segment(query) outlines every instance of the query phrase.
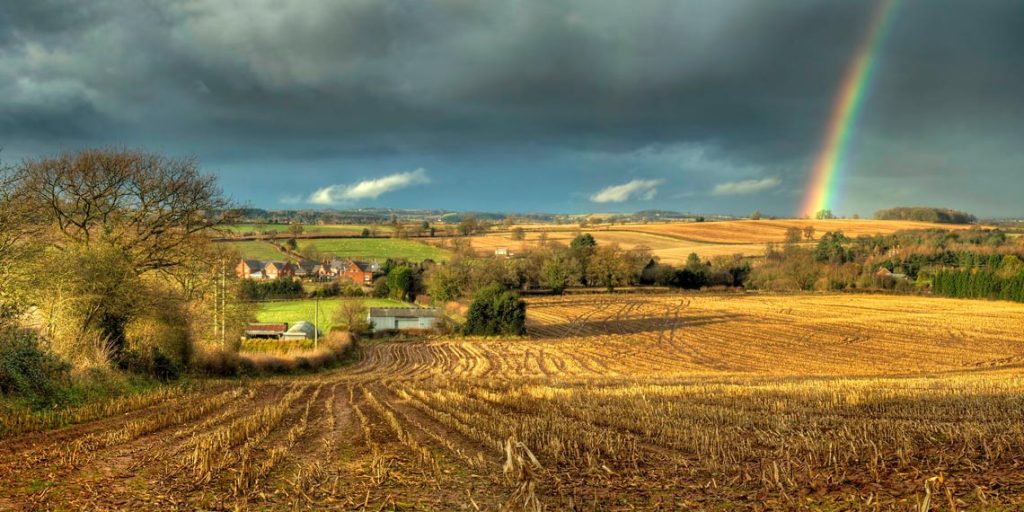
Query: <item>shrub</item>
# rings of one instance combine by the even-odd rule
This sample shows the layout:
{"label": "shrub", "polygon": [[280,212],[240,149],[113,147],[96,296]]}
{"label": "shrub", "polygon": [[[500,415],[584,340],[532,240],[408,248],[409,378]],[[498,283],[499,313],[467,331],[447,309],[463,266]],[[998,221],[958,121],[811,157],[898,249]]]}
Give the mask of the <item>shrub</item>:
{"label": "shrub", "polygon": [[0,394],[23,397],[39,406],[54,402],[58,397],[62,388],[69,383],[70,365],[47,351],[40,345],[38,338],[34,333],[11,329],[0,333]]}
{"label": "shrub", "polygon": [[342,294],[342,290],[341,284],[337,281],[333,281],[314,290],[308,295],[312,298],[320,297],[321,298],[336,297]]}
{"label": "shrub", "polygon": [[148,352],[133,351],[125,352],[120,359],[120,368],[133,373],[152,376],[164,382],[179,379],[182,369],[181,365],[155,346],[150,346]]}
{"label": "shrub", "polygon": [[300,281],[289,279],[279,279],[261,282],[248,279],[242,279],[240,293],[242,299],[247,300],[261,300],[277,298],[301,298],[305,293]]}
{"label": "shrub", "polygon": [[499,285],[495,284],[484,288],[477,292],[467,314],[467,318],[463,331],[466,335],[521,335],[525,334],[526,305],[515,292],[509,291]]}
{"label": "shrub", "polygon": [[385,298],[389,296],[390,292],[389,286],[386,277],[380,277],[374,282],[372,294],[374,298]]}

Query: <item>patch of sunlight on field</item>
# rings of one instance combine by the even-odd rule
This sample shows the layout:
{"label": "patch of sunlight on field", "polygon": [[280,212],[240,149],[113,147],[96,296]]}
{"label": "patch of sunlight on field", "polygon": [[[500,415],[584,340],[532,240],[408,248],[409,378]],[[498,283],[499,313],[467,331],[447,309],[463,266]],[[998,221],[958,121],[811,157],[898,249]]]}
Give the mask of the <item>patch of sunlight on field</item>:
{"label": "patch of sunlight on field", "polygon": [[[280,300],[252,303],[256,310],[256,319],[260,322],[285,322],[290,325],[300,321],[314,322],[317,301],[313,299],[304,299],[300,300]],[[323,331],[329,330],[333,324],[333,318],[343,301],[361,301],[368,307],[407,307],[413,305],[396,300],[371,298],[360,299],[356,298],[330,298],[319,300],[319,322],[318,327]]]}
{"label": "patch of sunlight on field", "polygon": [[267,242],[261,241],[243,241],[241,242],[225,242],[224,244],[239,252],[242,258],[247,259],[270,260],[286,260],[294,259],[280,251],[274,246]]}
{"label": "patch of sunlight on field", "polygon": [[311,246],[324,255],[331,255],[368,260],[375,259],[381,262],[388,258],[403,258],[417,262],[429,259],[436,261],[446,261],[450,255],[449,251],[417,241],[410,240],[383,238],[334,238],[332,239],[319,239],[303,240],[299,242],[300,253],[304,248]]}

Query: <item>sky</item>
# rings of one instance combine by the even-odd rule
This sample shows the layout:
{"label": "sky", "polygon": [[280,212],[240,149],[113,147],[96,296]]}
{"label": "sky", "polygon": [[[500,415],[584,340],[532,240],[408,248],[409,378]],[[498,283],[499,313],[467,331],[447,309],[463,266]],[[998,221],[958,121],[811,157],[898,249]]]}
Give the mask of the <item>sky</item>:
{"label": "sky", "polygon": [[[779,217],[798,214],[845,74],[869,30],[876,2],[842,0],[536,0],[532,1],[408,0],[31,0],[3,0],[0,18],[0,159],[9,164],[83,148],[127,147],[198,159],[204,171],[217,175],[226,194],[241,204],[270,209],[387,207],[512,212],[625,212],[650,209],[743,215],[756,210]],[[896,5],[848,143],[831,206],[838,215],[871,215],[876,209],[901,205],[949,206],[984,216],[1024,216],[1024,5],[1018,0],[903,0]]]}

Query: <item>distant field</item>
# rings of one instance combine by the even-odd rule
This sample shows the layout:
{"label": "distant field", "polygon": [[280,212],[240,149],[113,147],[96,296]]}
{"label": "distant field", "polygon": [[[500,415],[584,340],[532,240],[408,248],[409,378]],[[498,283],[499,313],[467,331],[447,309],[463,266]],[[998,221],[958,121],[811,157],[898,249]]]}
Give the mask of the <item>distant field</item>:
{"label": "distant field", "polygon": [[[378,226],[343,224],[329,224],[323,225],[306,224],[302,225],[304,233],[327,233],[350,234],[360,234],[365,227],[380,232],[390,232],[393,230],[388,226]],[[239,234],[246,233],[259,233],[266,232],[285,233],[289,231],[290,226],[285,224],[243,224],[228,225],[223,228],[233,233]]]}
{"label": "distant field", "polygon": [[300,253],[305,247],[314,246],[321,254],[364,259],[376,259],[382,261],[387,258],[404,258],[414,261],[422,261],[426,259],[437,261],[448,260],[449,252],[440,248],[416,241],[397,239],[336,238],[338,239],[320,239],[304,240],[299,243]]}
{"label": "distant field", "polygon": [[848,236],[853,237],[864,235],[890,234],[900,230],[923,229],[964,229],[970,226],[902,221],[853,220],[793,220],[730,221],[697,223],[669,223],[663,224],[629,225],[628,230],[672,236],[694,241],[710,243],[729,243],[742,244],[776,242],[784,241],[787,228],[795,227],[801,229],[809,225],[814,227],[817,236],[829,232],[841,231]]}
{"label": "distant field", "polygon": [[[300,300],[272,301],[255,303],[257,322],[285,322],[292,324],[301,321],[314,322],[316,300],[304,299]],[[360,299],[336,298],[334,299],[320,299],[319,304],[320,310],[319,325],[320,331],[328,331],[333,324],[332,318],[344,300],[361,300],[368,307],[401,307],[410,305],[397,300],[372,298]]]}
{"label": "distant field", "polygon": [[259,241],[245,241],[243,242],[225,242],[226,245],[236,250],[240,253],[242,258],[250,259],[271,260],[279,260],[290,259],[287,255],[281,252],[274,246],[267,242]]}
{"label": "distant field", "polygon": [[[597,231],[587,229],[579,231],[592,234],[599,245],[616,243],[623,249],[632,249],[638,246],[647,246],[662,262],[675,264],[684,262],[690,253],[696,253],[704,258],[710,258],[714,256],[740,254],[744,256],[761,256],[764,252],[764,244],[714,244],[686,241],[649,233],[610,231]],[[473,237],[471,242],[474,249],[482,253],[492,253],[497,247],[506,247],[515,252],[538,246],[541,233],[529,232],[522,241],[513,241],[508,233],[499,233]],[[547,241],[568,245],[575,235],[575,231],[548,232]]]}
{"label": "distant field", "polygon": [[546,234],[548,241],[568,244],[576,234],[584,232],[592,234],[600,245],[615,243],[625,250],[642,245],[647,247],[665,263],[683,263],[691,252],[705,258],[725,255],[762,256],[767,242],[783,242],[788,228],[795,227],[801,229],[809,225],[814,226],[816,238],[829,231],[841,231],[852,237],[863,235],[886,234],[909,229],[962,229],[967,226],[947,225],[901,221],[845,220],[818,221],[814,220],[763,220],[759,221],[684,222],[616,225],[597,225],[584,228],[567,225],[543,225],[533,224],[520,226],[526,231],[524,241],[513,241],[508,230],[472,237],[472,246],[481,253],[492,253],[496,247],[507,247],[515,251],[537,246],[542,232]]}

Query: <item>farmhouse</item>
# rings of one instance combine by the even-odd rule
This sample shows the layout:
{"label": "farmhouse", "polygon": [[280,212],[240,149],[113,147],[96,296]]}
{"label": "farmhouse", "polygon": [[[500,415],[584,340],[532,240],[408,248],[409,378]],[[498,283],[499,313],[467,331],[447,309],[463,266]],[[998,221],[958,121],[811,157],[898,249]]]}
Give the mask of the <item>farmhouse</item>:
{"label": "farmhouse", "polygon": [[507,247],[497,247],[494,252],[495,256],[509,257],[513,256],[513,252]]}
{"label": "farmhouse", "polygon": [[264,274],[267,279],[276,279],[288,277],[294,277],[296,274],[294,265],[288,262],[272,261],[271,262],[267,262],[264,268]]}
{"label": "farmhouse", "polygon": [[440,315],[440,311],[436,308],[399,307],[401,308],[370,308],[368,314],[368,320],[375,331],[390,330],[426,330],[435,328],[437,324],[437,319]]}
{"label": "farmhouse", "polygon": [[366,286],[370,286],[373,282],[374,274],[379,270],[379,266],[374,262],[363,262],[350,259],[339,260],[332,260],[329,264],[332,271],[337,277],[344,277],[352,280],[354,283]]}
{"label": "farmhouse", "polygon": [[287,277],[295,277],[297,274],[296,266],[288,262],[254,260],[242,259],[236,267],[235,272],[239,278],[245,278],[257,280],[270,279],[270,280]]}
{"label": "farmhouse", "polygon": [[264,261],[256,260],[249,260],[243,259],[236,267],[235,271],[237,276],[240,278],[246,278],[259,280],[264,278],[265,276],[263,272],[265,265]]}
{"label": "farmhouse", "polygon": [[302,278],[310,278],[317,277],[317,269],[321,266],[317,261],[309,260],[301,260],[293,264],[294,272],[294,276]]}

